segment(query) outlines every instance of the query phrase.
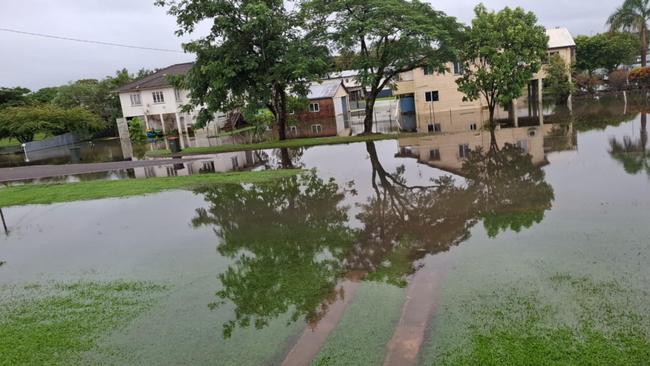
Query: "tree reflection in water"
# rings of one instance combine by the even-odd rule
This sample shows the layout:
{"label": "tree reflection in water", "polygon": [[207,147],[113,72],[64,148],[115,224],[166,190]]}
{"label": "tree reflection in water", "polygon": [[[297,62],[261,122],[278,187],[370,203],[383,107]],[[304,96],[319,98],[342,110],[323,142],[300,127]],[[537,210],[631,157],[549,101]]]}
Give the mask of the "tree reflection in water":
{"label": "tree reflection in water", "polygon": [[354,240],[353,231],[348,228],[347,207],[341,205],[346,193],[333,180],[324,181],[312,173],[268,183],[249,186],[231,185],[216,186],[199,190],[210,204],[209,209],[198,209],[192,224],[196,227],[207,225],[214,227],[214,232],[221,240],[218,250],[221,255],[233,259],[233,264],[219,277],[223,288],[216,293],[219,300],[210,305],[215,308],[229,301],[235,306],[235,319],[224,324],[224,336],[229,337],[236,326],[263,328],[271,320],[286,312],[292,311],[291,322],[303,317],[308,322],[316,322],[327,310],[327,297],[332,301],[343,294],[333,293],[335,286],[343,271],[342,260]]}
{"label": "tree reflection in water", "polygon": [[361,205],[362,211],[357,217],[363,224],[363,228],[354,247],[351,263],[355,269],[368,271],[368,279],[379,280],[402,286],[406,284],[406,277],[417,270],[417,260],[429,254],[445,251],[467,239],[471,227],[482,219],[488,233],[492,238],[502,230],[509,229],[519,231],[541,221],[546,210],[550,209],[554,195],[552,187],[544,181],[545,175],[542,169],[534,165],[530,156],[514,145],[507,144],[500,150],[495,143],[490,143],[490,150],[485,153],[481,150],[473,151],[465,162],[461,172],[467,183],[461,186],[450,177],[443,177],[432,181],[430,186],[408,186],[404,177],[404,166],[400,167],[393,173],[388,173],[381,165],[373,142],[367,142],[367,149],[372,165],[372,184],[376,194]]}
{"label": "tree reflection in water", "polygon": [[265,327],[271,320],[291,311],[291,322],[303,319],[314,326],[328,312],[328,306],[346,295],[336,290],[336,285],[344,276],[364,273],[366,280],[379,281],[405,287],[407,277],[416,271],[420,261],[425,255],[445,251],[469,238],[471,227],[482,219],[490,236],[495,236],[502,230],[511,229],[516,231],[540,221],[553,200],[553,190],[544,180],[544,172],[532,163],[531,157],[512,145],[485,153],[478,151],[471,153],[462,170],[466,183],[459,186],[451,176],[435,179],[424,185],[410,185],[405,177],[405,170],[403,166],[390,173],[382,165],[373,142],[365,144],[370,158],[373,192],[359,207],[357,218],[361,224],[358,229],[352,229],[345,204],[346,196],[356,194],[352,183],[342,187],[332,180],[324,181],[314,172],[265,184],[218,186],[198,190],[210,205],[209,209],[199,209],[192,222],[195,227],[211,226],[220,240],[218,253],[234,261],[219,277],[222,286],[212,307],[218,307],[226,303],[234,305],[234,319],[224,324],[224,336],[229,338],[235,327]]}
{"label": "tree reflection in water", "polygon": [[641,129],[639,139],[635,140],[628,135],[623,138],[622,142],[615,138],[610,139],[610,155],[617,161],[622,164],[625,171],[630,174],[638,174],[644,171],[650,178],[650,152],[648,148],[647,117],[647,113],[641,112]]}

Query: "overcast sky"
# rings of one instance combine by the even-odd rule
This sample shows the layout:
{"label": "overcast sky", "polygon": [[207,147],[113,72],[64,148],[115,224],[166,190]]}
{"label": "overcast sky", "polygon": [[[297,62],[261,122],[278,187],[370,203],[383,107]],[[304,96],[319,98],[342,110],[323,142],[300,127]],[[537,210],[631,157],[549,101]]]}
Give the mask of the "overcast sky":
{"label": "overcast sky", "polygon": [[[0,27],[30,32],[158,48],[181,50],[181,40],[175,36],[175,20],[162,9],[153,5],[152,0],[0,0]],[[121,48],[42,38],[0,31],[0,86],[24,86],[32,89],[63,84],[82,78],[99,78],[112,74],[118,69],[125,67],[133,72],[141,68],[158,68],[181,62],[192,61],[192,55]],[[619,0],[484,0],[488,8],[497,10],[505,6],[520,6],[537,14],[541,24],[547,27],[565,26],[575,35],[602,32],[605,28],[606,17],[617,7]],[[473,7],[477,4],[477,0],[430,0],[434,7],[467,23],[471,21]]]}

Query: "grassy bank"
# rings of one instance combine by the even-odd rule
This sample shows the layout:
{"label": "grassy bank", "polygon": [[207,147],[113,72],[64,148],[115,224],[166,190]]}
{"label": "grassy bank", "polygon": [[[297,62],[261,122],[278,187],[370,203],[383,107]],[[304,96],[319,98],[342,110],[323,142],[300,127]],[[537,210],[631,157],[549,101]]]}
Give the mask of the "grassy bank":
{"label": "grassy bank", "polygon": [[112,181],[104,180],[87,181],[76,183],[30,184],[8,187],[0,189],[0,207],[34,204],[46,204],[75,201],[117,197],[126,197],[160,192],[165,190],[178,189],[191,189],[210,184],[223,184],[258,183],[295,175],[301,172],[301,170],[290,169],[292,170],[277,170],[267,171],[222,173],[177,177],[116,180]]}
{"label": "grassy bank", "polygon": [[[20,146],[21,144],[18,140],[10,138],[5,138],[7,139],[0,139],[0,147]],[[46,138],[46,134],[39,133],[34,136],[34,141],[38,141],[42,140]]]}
{"label": "grassy bank", "polygon": [[151,306],[157,296],[166,289],[162,286],[148,283],[119,281],[103,283],[87,283],[57,284],[53,286],[28,285],[21,296],[11,295],[0,303],[0,365],[67,365],[80,363],[82,353],[88,351],[94,347],[99,338],[131,320]]}
{"label": "grassy bank", "polygon": [[[179,154],[174,154],[179,156],[209,154],[232,152],[238,151],[259,150],[281,148],[295,148],[328,145],[345,144],[358,142],[375,141],[397,139],[407,137],[416,137],[424,134],[406,133],[401,134],[378,134],[359,136],[340,136],[316,138],[308,138],[292,139],[281,141],[272,141],[249,144],[231,144],[207,147],[193,147],[187,148]],[[146,153],[150,157],[168,157],[173,154],[168,150],[155,150]]]}

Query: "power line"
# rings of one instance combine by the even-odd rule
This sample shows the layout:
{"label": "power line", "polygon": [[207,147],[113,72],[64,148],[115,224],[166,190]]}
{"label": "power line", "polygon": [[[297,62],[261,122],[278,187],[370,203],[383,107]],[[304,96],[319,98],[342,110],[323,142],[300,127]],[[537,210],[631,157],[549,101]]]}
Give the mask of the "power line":
{"label": "power line", "polygon": [[158,48],[146,47],[131,45],[109,42],[82,39],[39,33],[29,32],[12,29],[4,28],[0,28],[0,31],[33,36],[54,39],[70,41],[85,43],[127,48],[162,52],[179,53],[184,53],[183,51],[177,50]]}

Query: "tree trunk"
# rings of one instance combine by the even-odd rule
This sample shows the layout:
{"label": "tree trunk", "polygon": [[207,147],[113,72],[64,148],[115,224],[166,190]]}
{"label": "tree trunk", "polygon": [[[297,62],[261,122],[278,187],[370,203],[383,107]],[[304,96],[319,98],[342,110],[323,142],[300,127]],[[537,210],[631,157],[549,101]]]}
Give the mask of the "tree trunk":
{"label": "tree trunk", "polygon": [[278,83],[274,83],[272,89],[272,110],[274,115],[275,123],[278,129],[278,134],[279,140],[286,140],[286,119],[287,115],[286,96],[286,91],[284,85]]}
{"label": "tree trunk", "polygon": [[373,121],[374,111],[374,107],[378,93],[378,91],[373,88],[370,93],[370,94],[366,96],[365,100],[366,100],[365,112],[364,125],[364,130],[363,135],[367,135],[372,133]]}
{"label": "tree trunk", "polygon": [[491,139],[490,146],[490,151],[498,151],[498,146],[495,133],[496,125],[494,118],[495,110],[496,106],[493,104],[491,104],[487,107],[489,107],[489,126]]}
{"label": "tree trunk", "polygon": [[641,61],[642,67],[646,67],[647,65],[648,40],[647,37],[647,27],[643,26],[641,30]]}
{"label": "tree trunk", "polygon": [[292,162],[289,151],[287,148],[282,148],[280,149],[281,161],[281,165],[283,169],[293,169],[294,167],[292,163]]}

